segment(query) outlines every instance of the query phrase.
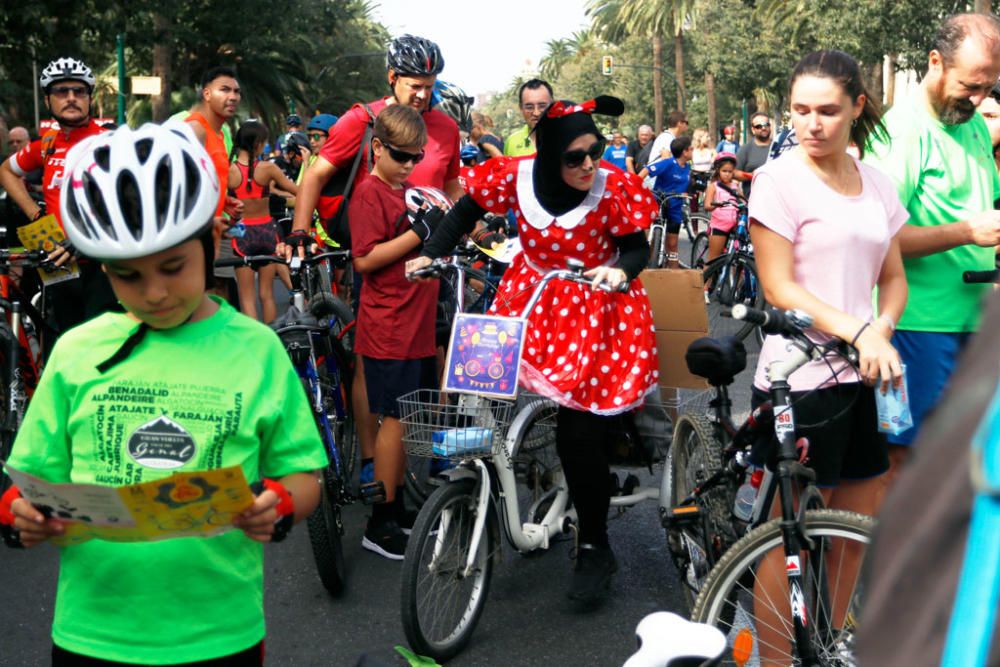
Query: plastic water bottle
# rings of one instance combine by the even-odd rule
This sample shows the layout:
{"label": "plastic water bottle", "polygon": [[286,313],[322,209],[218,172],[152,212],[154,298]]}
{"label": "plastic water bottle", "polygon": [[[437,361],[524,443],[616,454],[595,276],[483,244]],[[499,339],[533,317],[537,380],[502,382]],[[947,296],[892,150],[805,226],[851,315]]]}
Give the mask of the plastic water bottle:
{"label": "plastic water bottle", "polygon": [[747,522],[751,521],[753,508],[763,475],[763,470],[753,466],[749,466],[744,484],[738,490],[736,496],[733,511],[734,516],[740,521]]}

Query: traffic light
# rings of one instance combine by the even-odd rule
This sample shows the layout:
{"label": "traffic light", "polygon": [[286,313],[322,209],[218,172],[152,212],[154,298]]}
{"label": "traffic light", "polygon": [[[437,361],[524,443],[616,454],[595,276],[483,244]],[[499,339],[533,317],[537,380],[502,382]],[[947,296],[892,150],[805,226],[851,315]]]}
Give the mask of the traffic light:
{"label": "traffic light", "polygon": [[602,73],[606,76],[611,76],[613,73],[613,57],[610,55],[603,55],[602,58]]}

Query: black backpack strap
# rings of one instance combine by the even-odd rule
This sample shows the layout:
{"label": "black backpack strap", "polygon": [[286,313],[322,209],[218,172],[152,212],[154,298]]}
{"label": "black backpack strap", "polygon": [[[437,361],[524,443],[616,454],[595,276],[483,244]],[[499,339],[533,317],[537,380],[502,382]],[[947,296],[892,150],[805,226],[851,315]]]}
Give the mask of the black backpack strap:
{"label": "black backpack strap", "polygon": [[341,205],[346,206],[350,194],[363,156],[368,150],[369,164],[371,164],[371,141],[373,134],[373,128],[375,120],[375,115],[368,104],[364,104],[363,106],[368,116],[368,121],[357,153],[353,163],[351,169],[348,179],[344,187],[343,197],[344,203]]}

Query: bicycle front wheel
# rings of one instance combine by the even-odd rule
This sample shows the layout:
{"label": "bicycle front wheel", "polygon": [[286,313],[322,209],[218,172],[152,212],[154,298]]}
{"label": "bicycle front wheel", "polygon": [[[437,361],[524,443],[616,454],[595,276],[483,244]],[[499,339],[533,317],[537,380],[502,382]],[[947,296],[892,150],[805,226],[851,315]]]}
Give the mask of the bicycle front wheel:
{"label": "bicycle front wheel", "polygon": [[344,530],[340,504],[343,491],[341,483],[329,467],[323,469],[320,502],[316,509],[307,519],[307,525],[313,556],[321,582],[330,595],[337,597],[343,592],[345,581],[345,563],[343,553],[342,538]]}
{"label": "bicycle front wheel", "polygon": [[755,328],[753,324],[733,319],[728,316],[732,306],[741,303],[749,307],[760,309],[764,307],[764,298],[754,261],[743,254],[726,254],[712,260],[704,269],[703,277],[709,297],[708,310],[710,335],[714,337],[733,336],[741,340],[745,339]]}
{"label": "bicycle front wheel", "polygon": [[492,555],[498,539],[495,522],[488,514],[482,535],[473,553],[472,567],[467,571],[474,525],[477,517],[476,482],[470,478],[446,484],[433,493],[421,510],[408,542],[402,570],[402,619],[405,633],[410,645],[416,652],[443,662],[457,655],[468,643],[484,608],[492,571]]}
{"label": "bicycle front wheel", "polygon": [[664,228],[658,225],[652,229],[650,241],[650,246],[651,250],[649,268],[663,268],[665,264],[664,237]]}
{"label": "bicycle front wheel", "polygon": [[[667,534],[669,548],[680,573],[689,608],[694,605],[695,597],[709,572],[709,564],[719,559],[727,547],[735,542],[736,536],[731,519],[731,514],[735,499],[735,489],[730,481],[723,481],[700,495],[696,502],[701,513],[705,515],[707,521],[682,529],[668,529]],[[715,435],[713,425],[704,415],[682,414],[678,419],[672,442],[670,467],[671,483],[670,505],[675,508],[723,466],[722,444]]]}
{"label": "bicycle front wheel", "polygon": [[692,243],[691,260],[691,268],[700,270],[704,268],[708,254],[709,242],[709,236],[708,232],[699,232]]}
{"label": "bicycle front wheel", "polygon": [[[695,604],[691,620],[714,625],[727,636],[727,650],[723,658],[723,665],[766,664],[802,665],[794,641],[780,519],[774,519],[756,528],[739,540],[722,558],[707,578]],[[806,611],[812,647],[822,664],[854,664],[852,652],[861,599],[857,573],[871,539],[874,523],[871,517],[845,511],[824,509],[805,512],[804,533],[814,546],[799,556],[804,589],[797,599]]]}

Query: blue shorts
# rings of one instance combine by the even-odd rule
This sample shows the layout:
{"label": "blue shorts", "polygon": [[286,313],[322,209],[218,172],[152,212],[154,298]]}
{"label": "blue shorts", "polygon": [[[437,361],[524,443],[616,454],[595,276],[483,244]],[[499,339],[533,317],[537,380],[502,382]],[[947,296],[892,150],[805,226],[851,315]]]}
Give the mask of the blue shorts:
{"label": "blue shorts", "polygon": [[889,444],[910,446],[918,435],[922,422],[939,400],[956,365],[958,357],[970,338],[971,333],[929,332],[897,330],[891,341],[906,366],[907,387],[914,426],[898,435],[888,435]]}
{"label": "blue shorts", "polygon": [[666,222],[667,233],[672,234],[679,234],[681,226],[683,222],[683,207],[687,203],[681,199],[672,199],[666,201],[661,204],[661,216]]}
{"label": "blue shorts", "polygon": [[419,389],[431,389],[437,387],[436,357],[406,360],[391,360],[379,359],[363,356],[363,362],[369,407],[371,414],[387,417],[400,418],[398,400],[401,396]]}

